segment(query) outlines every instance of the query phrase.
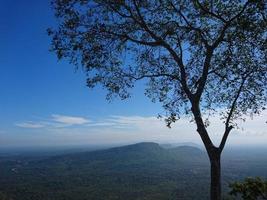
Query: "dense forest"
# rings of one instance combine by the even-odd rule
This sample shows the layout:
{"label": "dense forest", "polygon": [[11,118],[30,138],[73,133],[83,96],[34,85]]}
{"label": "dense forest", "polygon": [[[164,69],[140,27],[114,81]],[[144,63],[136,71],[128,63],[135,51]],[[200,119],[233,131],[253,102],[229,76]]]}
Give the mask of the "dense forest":
{"label": "dense forest", "polygon": [[[155,200],[200,199],[207,199],[209,194],[209,166],[208,159],[205,152],[199,148],[188,146],[180,146],[176,147],[166,146],[161,146],[155,143],[139,143],[137,144],[95,151],[77,152],[55,155],[56,154],[25,154],[15,155],[1,154],[0,159],[0,200],[99,200],[147,200],[151,199]],[[261,149],[248,150],[235,148],[223,155],[223,181],[224,195],[226,196],[229,183],[243,178],[249,176],[256,176],[267,177],[267,149],[264,151]]]}

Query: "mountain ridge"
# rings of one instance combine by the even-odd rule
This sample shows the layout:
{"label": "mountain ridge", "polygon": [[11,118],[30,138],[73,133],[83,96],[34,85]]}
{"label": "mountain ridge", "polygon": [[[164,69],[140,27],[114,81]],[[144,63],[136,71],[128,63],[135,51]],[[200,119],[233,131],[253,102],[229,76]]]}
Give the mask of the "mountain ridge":
{"label": "mountain ridge", "polygon": [[[178,199],[189,200],[195,199],[202,200],[208,199],[209,171],[209,164],[207,155],[205,151],[199,148],[185,145],[172,148],[165,148],[156,143],[146,142],[94,151],[82,152],[74,152],[70,154],[34,157],[20,156],[0,157],[0,191],[16,200],[83,200],[87,199],[102,200],[145,200],[149,199],[160,200],[174,200]],[[223,171],[223,182],[224,188],[227,188],[228,183],[246,176],[267,176],[267,156],[259,156],[258,160],[249,156],[240,158],[240,153],[233,155],[231,151],[231,158],[227,158],[224,154]]]}

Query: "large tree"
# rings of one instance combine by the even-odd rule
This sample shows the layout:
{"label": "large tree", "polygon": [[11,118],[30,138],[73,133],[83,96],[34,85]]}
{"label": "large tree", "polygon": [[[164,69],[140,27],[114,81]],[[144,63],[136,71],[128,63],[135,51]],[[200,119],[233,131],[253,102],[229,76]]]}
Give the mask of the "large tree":
{"label": "large tree", "polygon": [[[266,89],[267,79],[266,52],[267,41],[266,0],[117,0],[54,0],[52,3],[58,23],[57,27],[47,30],[52,37],[52,50],[56,52],[59,58],[67,58],[72,63],[85,69],[88,76],[87,82],[89,87],[93,87],[100,83],[108,91],[107,98],[118,97],[124,99],[130,97],[129,89],[133,87],[136,81],[143,79],[147,80],[145,94],[154,101],[160,101],[166,111],[166,120],[168,127],[182,116],[188,115],[192,116],[196,124],[198,132],[206,148],[211,164],[211,200],[221,200],[221,179],[220,158],[230,131],[236,126],[235,120],[248,114],[258,114],[266,104]],[[207,113],[219,113],[225,126],[220,145],[216,147],[211,140],[207,128],[208,122],[203,116]]]}

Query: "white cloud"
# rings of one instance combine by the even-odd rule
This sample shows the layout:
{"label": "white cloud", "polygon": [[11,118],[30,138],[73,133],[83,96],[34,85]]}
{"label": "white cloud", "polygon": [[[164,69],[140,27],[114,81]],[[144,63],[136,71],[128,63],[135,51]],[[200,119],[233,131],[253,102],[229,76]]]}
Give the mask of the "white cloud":
{"label": "white cloud", "polygon": [[163,120],[159,119],[156,117],[151,116],[147,117],[141,116],[114,116],[114,115],[110,117],[105,120],[116,124],[116,127],[122,127],[126,128],[126,127],[135,129],[136,130],[146,130],[157,131],[160,129],[168,130]]}
{"label": "white cloud", "polygon": [[40,123],[30,122],[24,122],[20,123],[16,123],[15,125],[19,127],[26,128],[40,128],[44,127],[44,125]]}
{"label": "white cloud", "polygon": [[58,122],[66,125],[80,125],[85,124],[90,122],[91,121],[87,119],[82,117],[70,116],[63,115],[53,114],[52,117],[52,121]]}
{"label": "white cloud", "polygon": [[[180,120],[173,124],[171,129],[167,128],[165,122],[155,117],[131,116],[110,116],[103,121],[111,122],[117,124],[112,127],[105,129],[102,128],[101,130],[94,129],[94,131],[97,131],[99,135],[103,134],[103,141],[105,137],[110,138],[106,135],[110,135],[112,141],[112,135],[117,136],[115,140],[125,140],[125,141],[133,139],[138,140],[138,138],[142,140],[166,141],[167,142],[184,142],[186,141],[202,143],[198,134],[196,130],[197,129],[195,123],[190,123],[188,118],[181,118]],[[251,117],[247,117],[245,122],[241,121],[238,122],[240,129],[234,129],[229,137],[229,141],[236,144],[243,143],[249,143],[253,141],[253,143],[261,142],[267,141],[267,124],[265,123],[267,118],[267,111],[265,111],[259,116],[255,116],[252,121]],[[220,142],[224,131],[224,125],[220,119],[220,115],[215,115],[210,118],[211,125],[208,127],[208,131],[212,139],[217,146]],[[120,135],[120,139],[118,135]]]}
{"label": "white cloud", "polygon": [[87,124],[91,122],[90,120],[83,117],[71,116],[64,115],[53,114],[50,118],[45,120],[39,121],[29,121],[16,123],[15,126],[23,128],[36,128],[34,129],[41,128],[60,128],[68,126],[77,125],[83,125]]}
{"label": "white cloud", "polygon": [[99,127],[102,126],[100,127],[105,126],[112,126],[116,125],[116,123],[108,122],[91,122],[93,123],[88,123],[87,126],[92,127],[96,126],[94,127]]}
{"label": "white cloud", "polygon": [[120,116],[115,115],[111,116],[108,120],[111,121],[116,122],[120,124],[137,124],[142,123],[140,124],[147,122],[157,122],[161,121],[159,119],[155,117],[150,117],[152,116],[148,117],[138,116]]}
{"label": "white cloud", "polygon": [[[132,143],[142,141],[152,141],[162,143],[166,142],[170,143],[189,142],[202,143],[200,138],[196,130],[196,126],[194,123],[190,123],[188,118],[181,118],[178,122],[174,123],[171,129],[167,128],[164,121],[152,116],[126,116],[114,115],[104,118],[92,120],[82,117],[77,117],[62,115],[53,115],[48,119],[37,122],[29,121],[15,125],[26,128],[37,128],[32,132],[37,141],[39,137],[41,142],[45,141],[44,137],[47,137],[47,141],[50,141],[52,137],[54,143],[68,144],[99,144]],[[243,127],[244,131],[241,129],[234,129],[230,135],[227,144],[260,144],[258,143],[267,144],[267,125],[265,122],[267,118],[267,110],[262,115],[251,120],[248,117],[246,122],[240,122],[240,127]],[[219,116],[214,116],[210,118],[211,124],[208,128],[211,137],[215,144],[218,144],[221,140],[224,129],[224,125],[221,121]],[[37,127],[43,132],[42,128],[46,128],[45,133],[47,134],[38,134]]]}

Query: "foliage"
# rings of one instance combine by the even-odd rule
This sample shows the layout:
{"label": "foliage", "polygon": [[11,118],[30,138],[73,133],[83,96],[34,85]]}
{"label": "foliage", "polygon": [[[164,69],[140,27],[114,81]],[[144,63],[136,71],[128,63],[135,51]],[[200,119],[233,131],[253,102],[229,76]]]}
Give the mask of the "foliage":
{"label": "foliage", "polygon": [[13,200],[10,198],[5,194],[0,191],[0,200]]}
{"label": "foliage", "polygon": [[219,108],[225,108],[223,116],[226,120],[229,114],[230,121],[247,113],[258,113],[266,103],[266,84],[267,80],[266,55],[266,27],[267,23],[266,16],[266,0],[254,1],[250,0],[246,1],[234,0],[228,1],[168,0],[159,1],[155,0],[124,0],[120,1],[114,0],[53,0],[52,4],[59,22],[58,28],[48,30],[52,37],[52,50],[56,52],[59,58],[66,58],[78,66],[82,65],[88,74],[88,86],[93,87],[97,84],[103,85],[109,92],[107,97],[118,96],[124,99],[130,97],[129,89],[134,86],[135,81],[146,78],[148,80],[146,94],[154,101],[161,101],[168,115],[167,124],[173,123],[181,114],[191,113],[191,105],[192,101],[200,102],[203,110],[213,111]]}
{"label": "foliage", "polygon": [[237,182],[230,184],[230,186],[231,190],[229,194],[233,196],[239,196],[243,198],[241,199],[248,200],[254,200],[261,199],[259,200],[267,199],[267,181],[265,181],[258,177],[254,178],[247,178],[242,182]]}

